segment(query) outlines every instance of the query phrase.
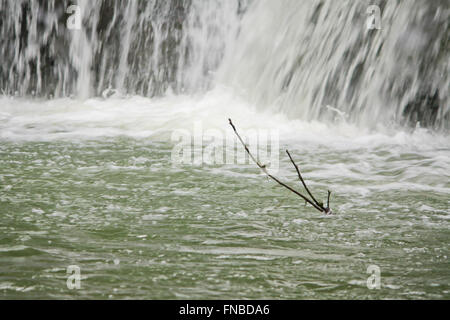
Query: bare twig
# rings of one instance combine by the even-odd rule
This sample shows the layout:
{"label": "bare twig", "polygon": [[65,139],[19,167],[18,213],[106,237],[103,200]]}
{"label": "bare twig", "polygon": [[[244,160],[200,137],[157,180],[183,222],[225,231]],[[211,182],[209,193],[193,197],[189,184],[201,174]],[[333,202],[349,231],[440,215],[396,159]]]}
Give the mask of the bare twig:
{"label": "bare twig", "polygon": [[286,152],[288,155],[297,172],[298,176],[304,187],[307,192],[311,198],[315,203],[318,206],[324,211],[323,205],[316,200],[308,188],[302,176],[298,166],[297,165],[294,161],[290,154],[288,150],[286,150]]}
{"label": "bare twig", "polygon": [[292,192],[296,194],[302,198],[307,202],[310,204],[315,208],[320,211],[324,211],[319,207],[309,199],[305,196],[299,192],[295,190],[289,186],[278,180],[278,179],[271,175],[267,173],[266,169],[265,171],[268,176],[279,184],[286,188]]}
{"label": "bare twig", "polygon": [[229,122],[232,127],[234,131],[241,143],[244,147],[246,151],[254,162],[267,174],[267,172],[265,166],[261,165],[251,153],[248,148],[247,146],[242,139],[238,133],[231,119],[229,119]]}
{"label": "bare twig", "polygon": [[[286,150],[289,156],[297,171],[298,175],[309,195],[311,196],[312,200],[307,197],[286,184],[282,182],[277,178],[268,173],[266,166],[261,164],[252,154],[247,146],[243,140],[238,133],[231,119],[228,120],[235,133],[238,138],[243,146],[250,157],[261,170],[270,178],[282,186],[299,196],[312,206],[319,211],[327,214],[332,212],[329,208],[324,208],[312,195],[302,177],[300,171],[287,150]],[[329,203],[329,198],[328,201]]]}
{"label": "bare twig", "polygon": [[327,208],[330,208],[330,200],[331,192],[329,189],[328,191],[327,204]]}

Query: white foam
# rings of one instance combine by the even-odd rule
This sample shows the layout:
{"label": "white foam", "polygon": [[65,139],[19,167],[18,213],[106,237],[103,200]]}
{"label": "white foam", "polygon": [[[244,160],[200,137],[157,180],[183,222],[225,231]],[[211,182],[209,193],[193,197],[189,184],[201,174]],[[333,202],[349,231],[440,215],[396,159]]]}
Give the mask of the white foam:
{"label": "white foam", "polygon": [[[266,111],[257,111],[255,107],[238,97],[228,88],[218,87],[204,95],[194,96],[169,96],[153,99],[137,96],[122,98],[76,100],[67,98],[51,100],[12,99],[7,97],[0,97],[0,113],[3,119],[0,123],[0,140],[27,141],[37,141],[87,139],[104,137],[127,136],[152,140],[170,141],[172,132],[181,129],[188,130],[194,136],[209,129],[216,129],[224,134],[233,134],[228,124],[228,118],[232,118],[236,126],[242,131],[250,129],[277,130],[282,143],[300,145],[304,148],[326,147],[332,150],[354,150],[362,148],[374,149],[380,146],[402,146],[405,150],[412,149],[419,151],[450,148],[450,139],[444,134],[432,133],[423,129],[408,133],[404,131],[381,127],[374,131],[346,123],[336,124],[328,124],[315,121],[309,122],[290,118],[283,114]],[[447,153],[438,158],[444,165],[448,165]],[[200,124],[202,131],[194,130],[195,124]]]}

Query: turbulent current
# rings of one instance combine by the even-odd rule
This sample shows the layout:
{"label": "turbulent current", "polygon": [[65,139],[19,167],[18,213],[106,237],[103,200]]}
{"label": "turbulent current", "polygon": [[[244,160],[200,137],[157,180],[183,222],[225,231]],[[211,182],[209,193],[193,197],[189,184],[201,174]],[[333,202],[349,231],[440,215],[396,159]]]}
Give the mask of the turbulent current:
{"label": "turbulent current", "polygon": [[[298,1],[291,0],[67,1],[24,1],[0,0],[0,211],[0,298],[199,299],[303,299],[373,298],[402,299],[450,299],[450,238],[449,37],[450,6],[447,1]],[[323,216],[293,194],[268,180],[251,161],[239,162],[240,147],[233,139],[228,117],[246,138],[256,132],[273,137],[257,141],[269,143],[272,173],[298,190],[302,187],[284,150],[289,149],[315,196],[324,201],[329,189],[334,216]],[[67,267],[78,266],[81,274],[81,289],[69,289]],[[212,145],[221,157],[238,154],[232,161],[207,162],[205,155]],[[189,137],[183,164],[173,160],[182,137]],[[380,269],[380,289],[371,288],[369,279],[373,266]],[[211,135],[218,137],[211,146]]]}

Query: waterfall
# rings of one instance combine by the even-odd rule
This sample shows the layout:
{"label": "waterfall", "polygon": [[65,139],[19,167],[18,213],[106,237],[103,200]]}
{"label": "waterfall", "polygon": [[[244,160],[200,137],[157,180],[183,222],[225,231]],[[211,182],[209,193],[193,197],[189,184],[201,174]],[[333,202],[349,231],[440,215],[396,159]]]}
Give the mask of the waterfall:
{"label": "waterfall", "polygon": [[[140,1],[136,0],[102,1],[80,0],[76,1],[60,0],[0,0],[1,21],[0,28],[2,39],[0,46],[3,62],[0,68],[0,87],[6,94],[27,95],[65,96],[74,95],[83,98],[101,94],[106,88],[113,88],[122,92],[147,96],[161,95],[169,88],[177,93],[190,93],[210,88],[213,74],[222,59],[227,41],[234,38],[238,26],[240,1],[200,0],[158,0]],[[67,27],[68,18],[78,13],[81,20],[81,29],[71,29]],[[73,3],[78,6],[79,12],[67,10]]]}
{"label": "waterfall", "polygon": [[[74,96],[82,99],[100,95],[108,88],[122,93],[153,97],[170,91],[176,94],[192,94],[205,92],[217,85],[229,87],[258,108],[281,112],[292,118],[326,121],[347,121],[375,128],[378,124],[417,125],[446,129],[450,128],[449,85],[449,34],[450,8],[447,0],[425,1],[418,0],[404,1],[369,0],[349,1],[315,0],[226,0],[151,0],[147,1],[129,0],[110,1],[106,0],[0,0],[0,28],[1,40],[0,88],[4,95],[57,97]],[[380,29],[370,29],[367,25],[370,5],[380,8]],[[81,29],[70,29],[66,23],[79,14]],[[67,11],[71,5],[77,5],[80,11]]]}
{"label": "waterfall", "polygon": [[[271,108],[285,113],[294,118],[313,119],[330,119],[347,117],[349,121],[358,122],[362,125],[375,127],[377,123],[393,121],[404,122],[408,117],[406,107],[410,102],[410,109],[431,108],[420,104],[421,100],[430,100],[438,92],[441,107],[434,113],[423,116],[423,125],[449,126],[449,29],[450,13],[448,1],[332,1],[262,0],[253,3],[243,19],[239,38],[230,49],[221,73],[221,81],[235,87],[239,92],[261,108]],[[381,10],[380,30],[367,28],[367,8],[375,2]],[[412,114],[423,110],[409,110]]]}

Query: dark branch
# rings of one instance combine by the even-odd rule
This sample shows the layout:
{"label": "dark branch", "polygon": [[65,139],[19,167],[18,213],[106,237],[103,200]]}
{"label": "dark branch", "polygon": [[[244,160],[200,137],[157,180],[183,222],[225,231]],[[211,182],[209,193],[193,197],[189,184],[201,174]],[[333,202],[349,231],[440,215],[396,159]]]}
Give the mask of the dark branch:
{"label": "dark branch", "polygon": [[330,207],[330,200],[331,192],[332,191],[328,190],[327,205],[327,209],[331,208]]}
{"label": "dark branch", "polygon": [[296,164],[290,154],[288,150],[286,150],[286,152],[288,155],[297,172],[298,176],[304,187],[307,192],[316,205],[322,209],[322,211],[325,211],[325,208],[323,208],[323,205],[318,202],[312,194],[308,188],[302,176],[298,166]]}
{"label": "dark branch", "polygon": [[237,131],[231,119],[229,119],[229,122],[235,133],[238,138],[251,158],[260,169],[270,178],[282,186],[299,196],[314,207],[317,210],[322,212],[326,212],[326,211],[323,207],[318,205],[308,198],[302,194],[291,187],[282,182],[275,177],[268,173],[268,172],[265,165],[261,165],[261,164],[251,153],[249,149],[240,136]]}
{"label": "dark branch", "polygon": [[248,148],[247,146],[242,139],[238,133],[234,125],[231,120],[230,118],[229,121],[229,122],[232,127],[234,131],[241,143],[244,147],[246,151],[254,162],[267,174],[265,166],[261,165],[251,153]]}

